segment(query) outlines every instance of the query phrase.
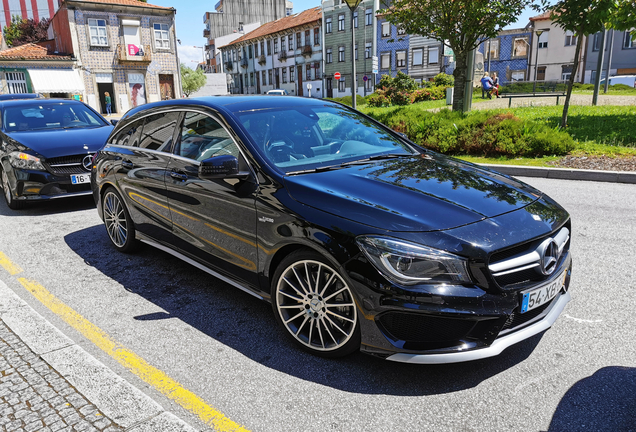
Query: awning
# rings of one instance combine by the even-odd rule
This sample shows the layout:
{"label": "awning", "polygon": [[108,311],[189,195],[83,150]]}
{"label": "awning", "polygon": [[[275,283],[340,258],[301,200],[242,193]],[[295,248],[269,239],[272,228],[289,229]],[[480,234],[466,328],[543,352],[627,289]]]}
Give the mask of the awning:
{"label": "awning", "polygon": [[72,93],[84,91],[84,84],[79,74],[76,70],[35,69],[27,69],[33,85],[33,91],[39,93]]}

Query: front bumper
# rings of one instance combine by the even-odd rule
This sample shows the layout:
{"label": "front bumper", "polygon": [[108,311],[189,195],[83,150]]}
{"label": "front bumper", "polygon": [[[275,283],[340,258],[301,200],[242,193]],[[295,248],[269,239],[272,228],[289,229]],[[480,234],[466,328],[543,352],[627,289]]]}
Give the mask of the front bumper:
{"label": "front bumper", "polygon": [[419,354],[399,353],[389,356],[387,360],[407,363],[422,364],[438,364],[455,363],[476,360],[496,356],[500,354],[503,350],[517,343],[527,339],[550,328],[559,316],[571,298],[569,291],[560,294],[554,299],[548,312],[542,319],[520,330],[507,334],[496,339],[490,346],[474,349],[470,349],[469,345],[463,350],[459,349],[455,352],[450,353],[430,354]]}
{"label": "front bumper", "polygon": [[58,176],[45,171],[40,171],[17,169],[13,169],[9,176],[9,180],[14,193],[14,200],[46,200],[88,195],[92,194],[90,183],[87,183],[75,185],[71,183],[70,175]]}

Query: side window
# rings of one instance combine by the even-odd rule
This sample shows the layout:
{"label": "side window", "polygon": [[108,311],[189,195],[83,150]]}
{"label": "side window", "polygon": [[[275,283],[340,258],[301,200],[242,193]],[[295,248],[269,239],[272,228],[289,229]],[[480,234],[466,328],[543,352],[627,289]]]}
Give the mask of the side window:
{"label": "side window", "polygon": [[111,143],[112,144],[123,146],[138,146],[138,142],[140,137],[141,132],[143,123],[143,119],[140,119],[122,128],[112,140]]}
{"label": "side window", "polygon": [[200,161],[216,156],[229,154],[239,158],[239,149],[226,130],[215,120],[207,115],[195,112],[187,112],[181,130],[180,144],[176,152],[180,156]]}
{"label": "side window", "polygon": [[170,152],[172,145],[172,139],[177,123],[179,116],[179,112],[169,112],[151,115],[145,118],[145,122],[139,146],[141,148],[166,152]]}

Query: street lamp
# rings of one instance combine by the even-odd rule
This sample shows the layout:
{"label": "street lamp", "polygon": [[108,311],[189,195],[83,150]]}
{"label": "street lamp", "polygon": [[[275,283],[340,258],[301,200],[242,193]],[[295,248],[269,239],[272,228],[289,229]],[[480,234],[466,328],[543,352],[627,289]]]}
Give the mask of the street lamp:
{"label": "street lamp", "polygon": [[352,69],[352,105],[353,109],[356,109],[357,83],[356,76],[355,48],[355,41],[354,18],[354,10],[358,7],[362,0],[344,0],[350,10],[351,19],[352,41],[351,49]]}
{"label": "street lamp", "polygon": [[538,60],[539,44],[539,39],[544,30],[536,30],[535,33],[537,36],[537,46],[535,62],[535,70],[534,79],[533,92],[535,92],[536,91],[537,73]]}

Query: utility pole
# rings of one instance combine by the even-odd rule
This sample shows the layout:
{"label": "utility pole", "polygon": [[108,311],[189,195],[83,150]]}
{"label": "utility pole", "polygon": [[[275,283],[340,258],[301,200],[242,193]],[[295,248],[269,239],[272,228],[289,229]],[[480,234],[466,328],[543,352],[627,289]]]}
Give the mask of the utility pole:
{"label": "utility pole", "polygon": [[[601,35],[601,40],[600,45],[601,45],[597,64],[595,81],[593,97],[592,105],[595,106],[598,104],[598,97],[603,66],[604,59],[605,45],[607,31],[608,30],[604,29]],[[606,81],[608,78],[606,76]]]}
{"label": "utility pole", "polygon": [[611,68],[612,57],[613,53],[613,49],[614,35],[615,31],[613,30],[612,29],[609,45],[609,49],[608,60],[606,78],[604,89],[604,93],[607,94],[609,85],[609,80]]}

